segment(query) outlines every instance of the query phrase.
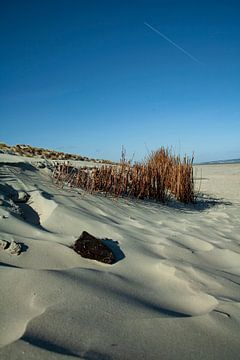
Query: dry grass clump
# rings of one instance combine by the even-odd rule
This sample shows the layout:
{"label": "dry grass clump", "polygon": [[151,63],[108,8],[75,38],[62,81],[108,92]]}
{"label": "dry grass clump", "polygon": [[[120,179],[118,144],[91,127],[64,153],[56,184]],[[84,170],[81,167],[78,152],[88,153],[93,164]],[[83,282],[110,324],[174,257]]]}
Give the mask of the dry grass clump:
{"label": "dry grass clump", "polygon": [[81,188],[91,193],[98,192],[111,195],[115,197],[126,196],[142,199],[149,199],[164,203],[171,196],[184,203],[191,203],[195,201],[193,175],[193,158],[184,157],[182,161],[179,156],[174,156],[169,149],[162,148],[151,153],[144,162],[132,164],[126,160],[124,151],[122,154],[122,159],[119,165],[104,165],[98,168],[82,168],[78,169],[66,164],[60,164],[56,166],[53,173],[53,177],[56,184],[63,186],[64,185]]}
{"label": "dry grass clump", "polygon": [[193,171],[193,159],[186,156],[181,160],[180,156],[173,155],[171,150],[162,148],[151,153],[147,159],[147,163],[150,168],[157,169],[163,185],[163,188],[167,189],[176,199],[184,203],[190,203],[194,202],[195,198],[194,190]]}
{"label": "dry grass clump", "polygon": [[1,142],[0,143],[0,150],[9,150],[10,148],[11,147],[6,144]]}

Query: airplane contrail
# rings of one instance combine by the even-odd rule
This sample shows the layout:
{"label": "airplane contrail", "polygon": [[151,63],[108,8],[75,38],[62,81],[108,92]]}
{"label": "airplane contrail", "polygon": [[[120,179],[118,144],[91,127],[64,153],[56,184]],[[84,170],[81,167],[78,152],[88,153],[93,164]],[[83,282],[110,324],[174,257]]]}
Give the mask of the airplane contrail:
{"label": "airplane contrail", "polygon": [[186,55],[194,61],[200,64],[201,64],[201,62],[188,52],[173,41],[165,35],[162,33],[157,29],[150,25],[149,23],[145,22],[144,21],[144,25],[145,25],[153,31],[159,35],[175,47]]}

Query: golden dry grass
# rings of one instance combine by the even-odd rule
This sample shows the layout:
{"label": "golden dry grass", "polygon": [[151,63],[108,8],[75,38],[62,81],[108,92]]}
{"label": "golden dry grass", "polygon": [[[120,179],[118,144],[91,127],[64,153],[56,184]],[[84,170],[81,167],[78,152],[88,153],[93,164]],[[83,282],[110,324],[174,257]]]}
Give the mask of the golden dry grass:
{"label": "golden dry grass", "polygon": [[72,187],[79,187],[91,193],[98,192],[115,196],[115,197],[126,196],[142,199],[149,199],[164,203],[171,196],[184,203],[191,203],[195,200],[193,176],[193,158],[189,158],[185,156],[182,161],[179,156],[174,156],[169,149],[162,148],[151,153],[145,161],[140,163],[136,163],[133,165],[125,159],[125,152],[122,153],[122,159],[119,165],[115,166],[111,165],[104,165],[99,168],[83,168],[77,169],[68,165],[64,164],[57,165],[53,173],[53,177],[56,184],[61,185],[65,184]]}

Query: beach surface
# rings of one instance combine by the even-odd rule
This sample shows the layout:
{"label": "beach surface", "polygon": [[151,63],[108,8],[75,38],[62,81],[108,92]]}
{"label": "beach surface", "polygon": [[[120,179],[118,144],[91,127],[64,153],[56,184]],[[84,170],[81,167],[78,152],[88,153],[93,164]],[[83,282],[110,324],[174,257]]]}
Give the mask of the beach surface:
{"label": "beach surface", "polygon": [[[1,360],[44,359],[126,360],[131,359],[166,360],[179,359],[239,359],[240,346],[240,164],[195,166],[196,189],[200,189],[197,204],[188,206],[171,201],[168,205],[157,204],[153,202],[109,197],[88,194],[80,189],[60,189],[53,184],[50,169],[38,167],[41,160],[0,153],[0,238],[2,244],[14,242],[21,244],[21,254],[15,255],[0,247],[0,282],[1,286],[0,309],[0,356]],[[112,266],[83,258],[70,248],[84,230],[100,239],[113,250],[117,260]],[[27,202],[14,200],[22,193],[30,196]]]}

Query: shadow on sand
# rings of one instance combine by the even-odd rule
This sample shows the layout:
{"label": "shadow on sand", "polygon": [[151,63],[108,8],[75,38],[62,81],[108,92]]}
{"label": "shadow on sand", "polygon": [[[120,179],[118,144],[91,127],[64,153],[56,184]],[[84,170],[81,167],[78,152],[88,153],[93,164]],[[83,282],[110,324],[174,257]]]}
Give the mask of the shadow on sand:
{"label": "shadow on sand", "polygon": [[115,241],[111,239],[105,238],[106,239],[101,239],[101,242],[105,245],[112,251],[114,255],[116,260],[113,264],[115,264],[120,261],[124,259],[125,258],[125,254],[123,252],[120,248],[118,241]]}

